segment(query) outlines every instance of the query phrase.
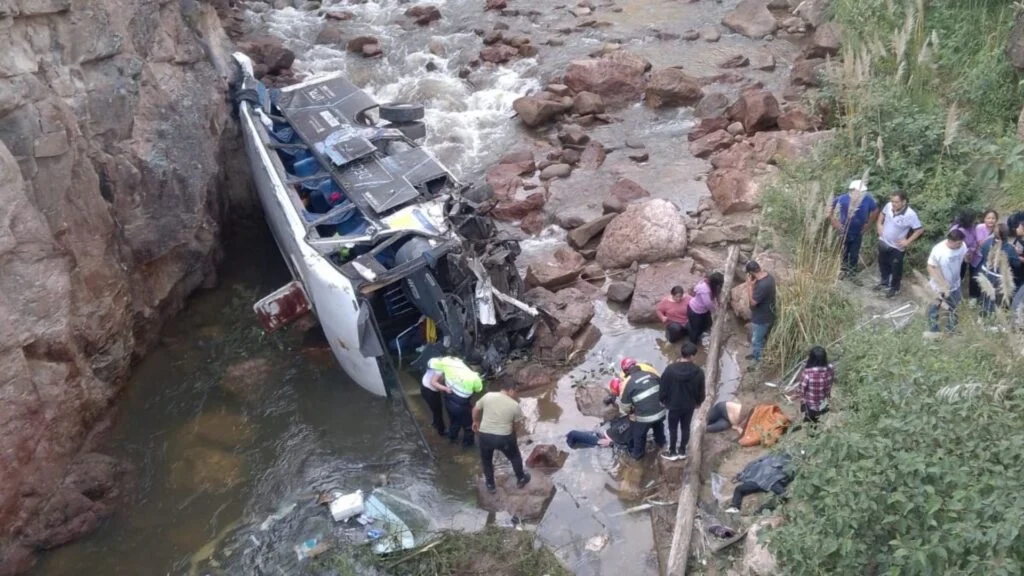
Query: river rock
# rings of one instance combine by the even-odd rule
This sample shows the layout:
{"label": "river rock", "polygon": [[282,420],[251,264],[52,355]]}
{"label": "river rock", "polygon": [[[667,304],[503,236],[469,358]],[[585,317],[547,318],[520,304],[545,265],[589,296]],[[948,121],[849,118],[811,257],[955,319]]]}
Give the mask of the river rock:
{"label": "river rock", "polygon": [[823,58],[827,56],[837,56],[841,47],[841,29],[837,23],[833,22],[828,22],[816,28],[810,43],[805,49],[805,56],[809,58]]}
{"label": "river rock", "polygon": [[780,130],[809,131],[816,127],[806,113],[801,108],[791,108],[781,113],[778,119],[777,123]]}
{"label": "river rock", "polygon": [[343,32],[339,26],[328,23],[323,26],[315,41],[316,44],[327,45],[335,45],[343,43]]}
{"label": "river rock", "polygon": [[557,380],[552,368],[536,362],[532,362],[523,366],[516,371],[515,378],[517,389],[520,392],[535,390],[552,386]]}
{"label": "river rock", "polygon": [[773,54],[762,52],[758,52],[750,55],[750,67],[755,70],[770,72],[775,70],[776,66],[776,61]]}
{"label": "river rock", "polygon": [[696,245],[691,240],[691,245],[688,247],[687,256],[693,259],[695,264],[695,271],[706,273],[716,270],[724,270],[727,255],[726,251],[705,246]]}
{"label": "river rock", "polygon": [[[574,337],[572,350],[566,360],[571,361],[575,358],[582,357],[580,355],[590,350],[600,341],[602,334],[599,328],[592,323],[587,325]],[[589,283],[580,281],[576,284],[591,288],[593,291],[593,295],[588,295],[589,298],[595,299],[599,293],[599,289]]]}
{"label": "river rock", "polygon": [[794,63],[791,72],[791,83],[798,86],[815,87],[819,87],[823,84],[821,76],[824,72],[825,64],[825,60],[820,58],[813,58],[809,59],[801,59]]}
{"label": "river rock", "polygon": [[575,165],[579,163],[581,155],[581,151],[571,148],[566,148],[558,151],[558,155],[561,161],[566,164]]}
{"label": "river rock", "polygon": [[491,494],[486,490],[482,476],[477,480],[478,505],[483,509],[489,512],[506,512],[523,520],[532,521],[541,519],[547,506],[555,494],[555,487],[551,480],[545,474],[533,474],[530,482],[521,489],[516,486],[516,479],[514,475],[503,470],[495,472],[495,479],[497,490],[495,494]]}
{"label": "river rock", "polygon": [[646,163],[649,159],[649,153],[646,151],[639,151],[635,152],[627,153],[627,157],[631,160],[638,163]]}
{"label": "river rock", "polygon": [[344,21],[352,20],[355,16],[355,14],[349,11],[341,10],[328,10],[324,12],[325,18],[329,20]]}
{"label": "river rock", "polygon": [[813,27],[818,27],[826,23],[831,16],[831,8],[832,0],[790,0],[790,7]]}
{"label": "river rock", "polygon": [[593,302],[582,293],[578,288],[570,287],[554,293],[544,288],[538,287],[529,290],[523,295],[523,299],[543,312],[542,320],[556,338],[566,337],[571,338],[589,323],[595,312]]}
{"label": "river rock", "polygon": [[615,217],[607,226],[598,249],[596,260],[606,268],[619,268],[628,266],[634,261],[642,263],[659,261],[680,257],[686,252],[687,232],[684,215],[671,203],[665,200],[655,199],[642,203],[628,205],[623,213]]}
{"label": "river rock", "polygon": [[264,358],[251,358],[231,364],[218,384],[220,388],[239,399],[247,401],[254,401],[259,399],[265,391],[265,386],[273,370],[270,362]]}
{"label": "river rock", "polygon": [[[693,29],[689,29],[680,34],[680,39],[687,41],[694,41],[700,38],[700,32]],[[658,39],[667,40],[662,38]]]}
{"label": "river rock", "polygon": [[770,576],[777,573],[777,566],[774,558],[763,538],[763,531],[767,528],[774,528],[780,525],[783,521],[782,517],[775,516],[756,521],[748,530],[744,545],[742,564],[745,573],[755,576]]}
{"label": "river rock", "polygon": [[694,141],[690,143],[690,151],[696,158],[706,158],[715,152],[732,146],[734,140],[733,135],[726,130],[719,130]]}
{"label": "river rock", "polygon": [[488,46],[496,44],[502,41],[504,37],[502,29],[495,28],[491,31],[483,35],[482,41],[485,46]]}
{"label": "river rock", "polygon": [[294,52],[284,46],[281,40],[272,36],[258,36],[238,46],[252,59],[254,67],[261,67],[266,70],[267,74],[274,75],[290,68],[294,62],[295,58]]}
{"label": "river rock", "polygon": [[501,166],[509,166],[514,168],[517,175],[523,175],[532,173],[536,168],[535,160],[533,152],[528,150],[515,150],[503,156],[497,163]]}
{"label": "river rock", "polygon": [[482,61],[497,64],[505,63],[520,56],[520,52],[518,48],[502,43],[499,43],[484,47],[480,52],[479,56]]}
{"label": "river rock", "polygon": [[614,214],[605,214],[568,232],[567,237],[568,244],[574,248],[581,249],[592,239],[601,233],[614,217]]}
{"label": "river rock", "polygon": [[737,101],[730,106],[726,112],[729,119],[736,122],[741,122],[747,133],[752,134],[756,132],[769,129],[776,126],[780,111],[779,103],[770,90],[761,89],[745,91],[741,94]]}
{"label": "river rock", "polygon": [[556,163],[544,168],[539,175],[540,180],[544,181],[556,178],[566,178],[571,174],[572,168],[569,164],[561,163]]}
{"label": "river rock", "polygon": [[504,10],[507,6],[507,0],[486,0],[485,7],[485,11],[498,10]]}
{"label": "river rock", "polygon": [[525,280],[525,284],[529,287],[539,286],[551,290],[556,290],[573,282],[578,278],[581,271],[586,262],[582,256],[568,247],[561,247],[549,258],[541,263],[528,265]]}
{"label": "river rock", "polygon": [[532,212],[523,217],[520,222],[520,228],[526,233],[530,235],[536,235],[543,231],[548,224],[548,218],[542,211],[538,210],[539,211]]}
{"label": "river rock", "polygon": [[565,84],[576,93],[587,91],[601,96],[606,103],[618,105],[634,102],[639,98],[644,88],[644,75],[651,65],[644,58],[625,50],[617,50],[597,59],[575,60],[569,63],[565,73]]}
{"label": "river rock", "polygon": [[695,105],[703,96],[703,92],[697,80],[682,71],[675,68],[665,68],[654,71],[651,75],[645,91],[645,102],[653,108],[687,106]]}
{"label": "river rock", "polygon": [[763,191],[762,179],[745,170],[727,168],[713,170],[707,179],[707,184],[716,205],[722,214],[729,214],[739,212],[748,212],[760,206],[760,198]]}
{"label": "river rock", "polygon": [[722,20],[722,24],[734,31],[751,38],[761,38],[774,32],[778,26],[777,20],[767,8],[767,0],[742,0],[737,6],[728,12]]}
{"label": "river rock", "polygon": [[552,444],[537,444],[533,448],[530,454],[525,461],[525,465],[530,468],[543,470],[547,472],[556,471],[562,467],[569,453],[560,450]]}
{"label": "river rock", "polygon": [[204,446],[194,446],[186,449],[174,462],[171,472],[171,485],[178,490],[220,492],[228,489],[243,481],[246,469],[244,459],[239,455],[227,450]]}
{"label": "river rock", "polygon": [[716,225],[705,224],[691,233],[690,240],[692,245],[705,246],[720,245],[728,243],[745,243],[751,241],[753,231],[745,218],[743,220],[724,223]]}
{"label": "river rock", "polygon": [[545,205],[545,196],[543,192],[536,192],[523,197],[518,197],[500,201],[493,207],[489,213],[494,219],[505,221],[514,221],[522,219],[531,213],[540,210]]}
{"label": "river rock", "polygon": [[721,116],[720,117],[702,118],[698,125],[689,132],[687,136],[688,140],[692,142],[720,130],[725,130],[731,122],[728,118]]}
{"label": "river rock", "polygon": [[366,57],[373,57],[381,54],[382,50],[380,42],[375,36],[358,36],[348,41],[346,48],[348,52],[353,53],[360,54]]}
{"label": "river rock", "polygon": [[624,204],[628,204],[633,201],[651,196],[649,192],[637,183],[627,178],[622,178],[615,182],[610,189],[611,196]]}
{"label": "river rock", "polygon": [[736,54],[723,60],[718,63],[718,67],[726,69],[729,69],[745,67],[749,65],[750,61],[748,57],[742,54]]}
{"label": "river rock", "polygon": [[578,125],[574,124],[565,124],[559,131],[557,136],[559,141],[566,145],[573,146],[581,146],[586,144],[590,139],[589,135]]}
{"label": "river rock", "polygon": [[565,106],[561,103],[543,97],[539,95],[531,95],[516,99],[513,103],[513,108],[522,123],[528,127],[538,127],[552,120],[556,115],[560,114],[566,110]]}
{"label": "river rock", "polygon": [[[485,176],[485,182],[492,188],[493,196],[499,200],[506,200],[514,198],[517,191],[522,184],[522,180],[520,176],[524,172],[522,167],[515,165],[498,164],[489,168]],[[531,160],[531,167],[533,163]]]}
{"label": "river rock", "polygon": [[635,288],[627,315],[627,319],[633,323],[648,323],[657,321],[657,316],[655,310],[657,303],[676,285],[682,285],[687,288],[694,286],[702,278],[694,272],[694,262],[690,257],[677,260],[657,263],[641,268],[637,276]]}
{"label": "river rock", "polygon": [[700,29],[699,33],[701,38],[710,43],[718,42],[720,40],[721,34],[719,30],[714,26],[707,26]]}
{"label": "river rock", "polygon": [[606,290],[607,299],[612,302],[621,303],[626,303],[631,298],[635,288],[635,282],[623,281],[613,281],[608,286]]}
{"label": "river rock", "polygon": [[[604,200],[602,204],[602,215],[613,214],[618,214],[625,211],[625,203],[616,198],[612,197]],[[1024,140],[1023,136],[1021,140]]]}
{"label": "river rock", "polygon": [[573,101],[573,113],[581,115],[594,114],[602,114],[605,110],[605,104],[603,99],[600,95],[584,91],[575,95]]}
{"label": "river rock", "polygon": [[732,287],[730,294],[730,305],[735,316],[745,322],[749,322],[751,318],[751,312],[747,284],[740,284]]}
{"label": "river rock", "polygon": [[609,421],[617,417],[619,410],[615,405],[605,405],[604,401],[610,394],[609,388],[599,385],[575,386],[574,393],[577,408],[584,416],[600,418],[603,421]]}
{"label": "river rock", "polygon": [[405,15],[413,20],[417,25],[424,26],[441,19],[442,15],[438,7],[430,4],[413,5],[405,11]]}
{"label": "river rock", "polygon": [[[152,2],[95,0],[90,2],[46,1],[0,2],[0,223],[0,492],[0,572],[31,561],[28,549],[82,535],[98,523],[77,520],[78,512],[88,516],[87,495],[69,495],[65,509],[57,505],[63,482],[98,425],[109,419],[123,393],[130,367],[158,342],[163,321],[180,311],[194,289],[214,286],[221,249],[221,225],[228,213],[240,219],[258,211],[238,128],[222,72],[232,70],[230,41],[213,4],[204,2],[158,6]],[[262,72],[290,67],[288,53],[277,44],[257,55]]]}

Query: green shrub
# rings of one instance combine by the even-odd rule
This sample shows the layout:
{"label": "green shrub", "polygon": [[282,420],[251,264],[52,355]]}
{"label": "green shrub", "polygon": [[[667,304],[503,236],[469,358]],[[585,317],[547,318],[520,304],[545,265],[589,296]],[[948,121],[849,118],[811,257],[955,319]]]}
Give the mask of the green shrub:
{"label": "green shrub", "polygon": [[983,575],[1020,574],[1024,568],[1024,498],[1021,494],[1021,464],[1024,460],[1024,392],[1019,359],[1005,335],[977,332],[936,343],[921,340],[914,325],[902,332],[853,333],[845,341],[832,403],[843,412],[843,424],[801,441],[797,478],[791,486],[792,499],[784,511],[787,522],[770,536],[770,544],[785,572],[794,576],[825,574],[972,574]]}

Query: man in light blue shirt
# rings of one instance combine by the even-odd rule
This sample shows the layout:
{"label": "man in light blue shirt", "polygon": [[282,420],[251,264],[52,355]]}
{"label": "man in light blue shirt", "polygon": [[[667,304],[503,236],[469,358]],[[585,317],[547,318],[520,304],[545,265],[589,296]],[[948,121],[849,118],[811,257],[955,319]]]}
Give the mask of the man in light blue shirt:
{"label": "man in light blue shirt", "polygon": [[908,197],[905,192],[896,191],[891,195],[890,202],[886,204],[877,223],[877,231],[879,236],[878,249],[878,262],[881,282],[875,287],[876,291],[887,290],[886,297],[891,299],[899,292],[902,278],[905,252],[924,232],[923,227],[916,213],[909,205]]}
{"label": "man in light blue shirt", "polygon": [[878,206],[874,198],[868,191],[862,180],[857,179],[850,182],[846,193],[839,196],[833,201],[829,217],[831,224],[842,236],[842,271],[845,276],[854,274],[857,268],[863,235],[878,216]]}

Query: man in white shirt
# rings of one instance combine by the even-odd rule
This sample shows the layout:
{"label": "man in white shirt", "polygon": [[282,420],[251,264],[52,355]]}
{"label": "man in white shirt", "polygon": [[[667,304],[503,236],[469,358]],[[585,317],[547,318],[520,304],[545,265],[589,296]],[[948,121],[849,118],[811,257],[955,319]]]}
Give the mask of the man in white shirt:
{"label": "man in white shirt", "polygon": [[910,207],[906,193],[897,191],[891,195],[890,202],[885,205],[877,222],[877,232],[879,236],[878,249],[878,262],[881,282],[875,287],[876,291],[887,290],[886,297],[891,298],[900,291],[905,253],[908,247],[923,234],[923,227],[915,211]]}
{"label": "man in white shirt", "polygon": [[967,250],[964,244],[964,233],[959,229],[953,229],[947,234],[946,239],[935,245],[931,251],[927,263],[930,287],[936,293],[937,299],[928,308],[930,330],[926,333],[926,337],[934,338],[940,335],[939,320],[939,310],[948,309],[948,319],[947,324],[949,332],[954,332],[956,325],[956,309],[961,300],[961,269]]}

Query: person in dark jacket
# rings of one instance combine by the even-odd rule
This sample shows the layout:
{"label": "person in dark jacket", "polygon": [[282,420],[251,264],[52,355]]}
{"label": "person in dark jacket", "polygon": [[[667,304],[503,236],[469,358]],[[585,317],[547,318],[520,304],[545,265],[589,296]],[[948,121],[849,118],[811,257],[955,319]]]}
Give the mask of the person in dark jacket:
{"label": "person in dark jacket", "polygon": [[653,431],[656,445],[660,448],[665,446],[664,420],[667,413],[659,401],[660,381],[658,376],[645,370],[634,359],[624,358],[619,365],[626,376],[619,402],[623,413],[633,415],[633,443],[631,447],[631,456],[638,460],[645,456],[647,431]]}
{"label": "person in dark jacket", "polygon": [[[690,423],[694,411],[705,399],[705,376],[703,370],[692,361],[697,352],[696,345],[688,341],[681,347],[681,359],[669,365],[662,373],[659,396],[661,402],[668,410],[669,442],[669,451],[661,454],[664,459],[672,461],[685,459],[690,430]],[[679,438],[679,451],[675,449]]]}
{"label": "person in dark jacket", "polygon": [[791,457],[784,453],[768,453],[746,465],[742,471],[736,476],[735,480],[738,484],[734,490],[730,507],[726,511],[730,513],[739,513],[744,497],[751,494],[770,491],[779,497],[783,497],[787,486],[792,481],[793,475],[790,467]]}

